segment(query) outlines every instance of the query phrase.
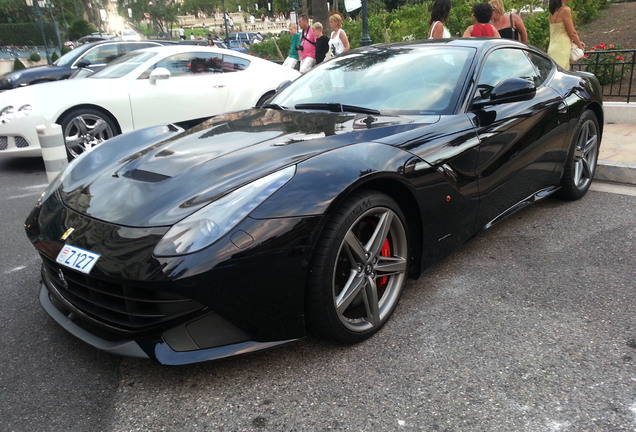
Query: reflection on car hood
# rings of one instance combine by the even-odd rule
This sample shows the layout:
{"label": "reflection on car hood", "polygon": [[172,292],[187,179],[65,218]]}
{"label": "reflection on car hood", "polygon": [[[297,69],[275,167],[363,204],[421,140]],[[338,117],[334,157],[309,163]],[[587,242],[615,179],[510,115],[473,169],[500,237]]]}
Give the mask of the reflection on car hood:
{"label": "reflection on car hood", "polygon": [[99,146],[77,162],[66,176],[61,191],[62,199],[68,207],[97,219],[112,223],[130,226],[154,226],[171,225],[231,190],[281,168],[298,163],[315,155],[354,143],[368,142],[438,121],[439,116],[398,117],[361,114],[315,113],[255,109],[213,117],[187,131],[165,126],[146,129],[117,137]]}
{"label": "reflection on car hood", "polygon": [[43,79],[50,79],[55,80],[66,74],[70,74],[70,69],[62,69],[54,65],[43,65],[23,69],[7,73],[1,77],[2,81],[8,83],[6,84],[11,86],[6,88],[18,87],[17,86],[31,83],[32,80]]}

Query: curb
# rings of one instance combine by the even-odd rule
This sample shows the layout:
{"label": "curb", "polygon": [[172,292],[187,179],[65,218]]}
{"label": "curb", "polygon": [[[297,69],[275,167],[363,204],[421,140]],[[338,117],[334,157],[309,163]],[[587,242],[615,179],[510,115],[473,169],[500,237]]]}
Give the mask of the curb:
{"label": "curb", "polygon": [[630,164],[618,162],[600,161],[599,159],[594,178],[595,181],[600,181],[624,184],[629,185],[636,185],[636,166]]}

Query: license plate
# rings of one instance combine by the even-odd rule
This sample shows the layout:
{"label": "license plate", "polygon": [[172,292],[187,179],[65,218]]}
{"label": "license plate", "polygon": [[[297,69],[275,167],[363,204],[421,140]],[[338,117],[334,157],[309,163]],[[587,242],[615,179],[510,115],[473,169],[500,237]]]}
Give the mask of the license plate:
{"label": "license plate", "polygon": [[101,255],[80,248],[69,245],[65,245],[56,258],[56,262],[60,264],[87,274],[89,273]]}

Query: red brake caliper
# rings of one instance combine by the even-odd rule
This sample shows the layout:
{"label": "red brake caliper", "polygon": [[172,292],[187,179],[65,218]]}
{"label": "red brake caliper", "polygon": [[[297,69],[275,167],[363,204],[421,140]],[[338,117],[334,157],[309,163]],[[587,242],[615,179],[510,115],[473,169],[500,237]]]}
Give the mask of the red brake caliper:
{"label": "red brake caliper", "polygon": [[[387,238],[385,240],[381,250],[381,256],[387,257],[391,256],[391,251],[389,243]],[[378,279],[378,288],[383,287],[386,283],[388,279],[388,277],[381,277],[379,278]]]}

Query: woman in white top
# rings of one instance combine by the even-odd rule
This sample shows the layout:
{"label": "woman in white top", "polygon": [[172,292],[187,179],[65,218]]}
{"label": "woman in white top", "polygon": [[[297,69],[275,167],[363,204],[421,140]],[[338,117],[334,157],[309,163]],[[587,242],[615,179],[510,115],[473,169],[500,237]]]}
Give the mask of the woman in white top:
{"label": "woman in white top", "polygon": [[342,24],[342,17],[338,14],[334,14],[329,17],[329,21],[332,31],[329,42],[329,50],[332,56],[338,55],[345,51],[349,50],[350,46],[348,38],[344,30],[341,28]]}
{"label": "woman in white top", "polygon": [[450,0],[435,0],[435,1],[432,7],[431,16],[429,23],[431,30],[429,35],[429,39],[450,38],[451,36],[449,31],[444,25],[444,23],[448,18],[450,12],[451,6]]}

